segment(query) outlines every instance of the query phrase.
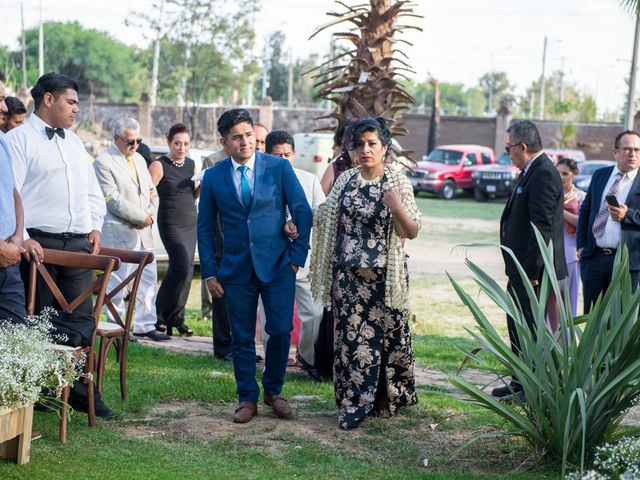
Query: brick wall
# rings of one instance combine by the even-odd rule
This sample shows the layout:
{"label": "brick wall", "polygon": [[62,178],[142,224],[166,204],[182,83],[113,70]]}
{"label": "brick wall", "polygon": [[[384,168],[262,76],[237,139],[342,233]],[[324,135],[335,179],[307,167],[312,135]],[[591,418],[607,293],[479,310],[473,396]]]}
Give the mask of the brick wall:
{"label": "brick wall", "polygon": [[[496,140],[496,127],[497,123],[495,118],[443,116],[439,128],[438,145],[457,143],[472,143],[494,148],[503,142]],[[622,130],[622,124],[596,124],[576,123],[576,138],[574,148],[583,149],[588,159],[610,159],[612,155],[612,147],[614,136]],[[331,119],[319,119],[328,111],[321,109],[290,109],[279,107],[273,107],[273,128],[286,129],[292,133],[309,132],[319,130],[334,123]],[[100,126],[108,133],[114,120],[122,116],[129,115],[137,119],[140,111],[139,105],[129,104],[94,104],[91,109],[81,108],[78,120]],[[397,138],[403,148],[414,151],[416,159],[420,159],[426,152],[429,122],[429,115],[409,113],[405,115],[405,123],[410,132],[409,136]],[[193,144],[201,148],[214,148],[217,144],[216,121],[219,116],[227,107],[202,107],[197,110],[195,122],[198,134]],[[158,106],[152,110],[151,121],[152,129],[151,133],[152,141],[162,142],[165,134],[171,125],[179,121],[190,124],[190,119],[184,117],[184,110],[178,107]],[[560,123],[555,121],[536,121],[545,147],[557,147],[560,136]],[[248,109],[257,120],[259,117],[258,107]]]}

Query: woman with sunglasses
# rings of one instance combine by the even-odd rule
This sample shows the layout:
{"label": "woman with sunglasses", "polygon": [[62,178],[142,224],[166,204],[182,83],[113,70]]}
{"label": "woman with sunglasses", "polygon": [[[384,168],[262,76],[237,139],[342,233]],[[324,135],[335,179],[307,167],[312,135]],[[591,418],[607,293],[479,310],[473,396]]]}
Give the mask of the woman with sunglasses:
{"label": "woman with sunglasses", "polygon": [[192,178],[195,172],[195,162],[187,156],[190,145],[190,132],[184,124],[179,123],[172,126],[167,134],[169,153],[160,157],[149,166],[152,182],[156,185],[160,201],[158,212],[158,229],[169,258],[169,266],[157,294],[156,305],[158,317],[157,329],[172,336],[174,327],[181,335],[190,336],[194,333],[185,323],[185,308],[189,293],[192,279],[196,241],[196,215],[195,199],[197,195],[196,185]]}

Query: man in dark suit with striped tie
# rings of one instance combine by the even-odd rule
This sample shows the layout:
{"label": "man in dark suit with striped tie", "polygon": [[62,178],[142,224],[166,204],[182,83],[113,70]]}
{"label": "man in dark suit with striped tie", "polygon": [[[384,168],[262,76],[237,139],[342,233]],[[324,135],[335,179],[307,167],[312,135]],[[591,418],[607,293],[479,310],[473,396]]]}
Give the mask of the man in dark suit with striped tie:
{"label": "man in dark suit with striped tie", "polygon": [[[597,170],[593,176],[578,218],[577,245],[580,261],[581,276],[583,284],[584,312],[588,314],[593,303],[601,293],[605,292],[611,281],[615,254],[621,243],[629,249],[629,267],[634,286],[638,285],[640,269],[640,181],[637,174],[640,163],[640,134],[633,131],[623,131],[614,140],[614,157],[617,165]],[[608,196],[616,199],[609,204],[607,200]]]}
{"label": "man in dark suit with striped tie", "polygon": [[[525,272],[526,278],[522,278],[511,256],[503,250],[506,274],[508,278],[507,290],[517,299],[522,308],[524,317],[530,329],[534,331],[535,321],[526,289],[525,282],[530,282],[537,294],[544,270],[543,260],[532,224],[538,229],[546,244],[551,239],[553,243],[556,277],[561,280],[567,276],[566,262],[564,252],[563,227],[563,188],[560,176],[549,157],[542,150],[542,142],[536,125],[529,121],[516,121],[507,130],[508,142],[504,149],[510,156],[514,165],[521,170],[516,186],[505,207],[500,222],[500,244],[511,249]],[[494,389],[492,395],[509,400],[524,400],[523,388],[514,377],[510,385]],[[507,316],[508,330],[512,349],[516,354],[522,350],[513,318]]]}

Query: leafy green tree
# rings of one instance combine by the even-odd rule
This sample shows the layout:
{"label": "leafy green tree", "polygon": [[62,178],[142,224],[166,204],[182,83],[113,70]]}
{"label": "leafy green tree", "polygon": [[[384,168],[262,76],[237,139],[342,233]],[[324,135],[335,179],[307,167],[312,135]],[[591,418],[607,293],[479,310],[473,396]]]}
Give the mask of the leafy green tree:
{"label": "leafy green tree", "polygon": [[[201,104],[214,102],[220,96],[229,98],[244,90],[258,71],[256,62],[251,55],[255,34],[246,12],[257,8],[253,0],[239,0],[231,4],[223,0],[165,0],[162,19],[157,14],[160,8],[160,1],[155,2],[150,13],[140,12],[137,16],[140,26],[145,25],[148,29],[149,38],[155,38],[159,31],[161,38],[158,98],[184,107],[187,120],[191,125],[193,137],[197,136],[196,119]],[[152,57],[149,53],[147,68],[151,71]]]}
{"label": "leafy green tree", "polygon": [[[581,91],[575,83],[566,81],[560,71],[555,71],[545,79],[545,118],[550,119],[568,121],[596,121],[596,106],[593,97]],[[537,110],[540,87],[539,79],[531,83],[524,96],[520,98],[518,113],[523,116],[534,115]],[[560,98],[562,89],[562,101]]]}
{"label": "leafy green tree", "polygon": [[[495,71],[491,72],[488,72],[481,76],[478,83],[480,89],[484,95],[489,109],[489,113],[498,110],[501,100],[506,98],[508,103],[512,103],[514,98],[514,85],[509,82],[506,72],[500,71]],[[492,105],[488,106],[491,97]]]}
{"label": "leafy green tree", "polygon": [[[486,100],[482,92],[475,87],[467,88],[461,83],[453,83],[439,82],[441,114],[445,115],[482,116],[486,106]],[[422,82],[418,83],[414,81],[412,82],[405,82],[404,86],[412,97],[416,100],[414,107],[419,111],[424,112],[429,110],[432,106],[433,92],[433,86],[426,82]]]}
{"label": "leafy green tree", "polygon": [[[79,84],[81,94],[87,94],[96,98],[114,101],[137,101],[140,97],[142,84],[137,81],[143,74],[137,60],[139,51],[113,38],[108,33],[82,27],[79,22],[46,22],[44,26],[44,59],[45,71],[56,71],[73,77]],[[26,37],[28,76],[28,84],[33,85],[38,77],[38,30],[33,28],[25,31]]]}
{"label": "leafy green tree", "polygon": [[272,33],[269,37],[267,44],[268,60],[265,66],[268,70],[268,83],[267,94],[276,102],[286,102],[288,95],[288,73],[289,71],[287,53],[283,51],[283,47],[286,41],[286,37],[283,31],[279,30]]}
{"label": "leafy green tree", "polygon": [[317,90],[314,85],[314,82],[310,75],[305,75],[306,72],[319,65],[320,61],[320,56],[316,54],[312,54],[305,58],[299,59],[294,63],[293,72],[293,93],[294,103],[307,105],[317,103],[314,97],[316,96]]}

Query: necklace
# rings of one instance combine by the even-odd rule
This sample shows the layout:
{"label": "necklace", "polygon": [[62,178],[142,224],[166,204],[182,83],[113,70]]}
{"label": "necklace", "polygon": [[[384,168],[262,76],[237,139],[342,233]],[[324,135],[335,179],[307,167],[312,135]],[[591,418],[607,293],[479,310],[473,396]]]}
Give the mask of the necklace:
{"label": "necklace", "polygon": [[361,172],[358,172],[358,178],[359,186],[361,187],[379,184],[384,174],[384,169],[381,174],[374,177],[370,179],[366,179],[363,177]]}
{"label": "necklace", "polygon": [[564,201],[566,202],[571,200],[576,196],[577,190],[575,186],[573,184],[571,188],[569,191],[568,191],[564,193]]}
{"label": "necklace", "polygon": [[175,167],[180,168],[184,167],[185,164],[185,160],[184,160],[181,162],[175,162],[170,156],[166,156]]}

